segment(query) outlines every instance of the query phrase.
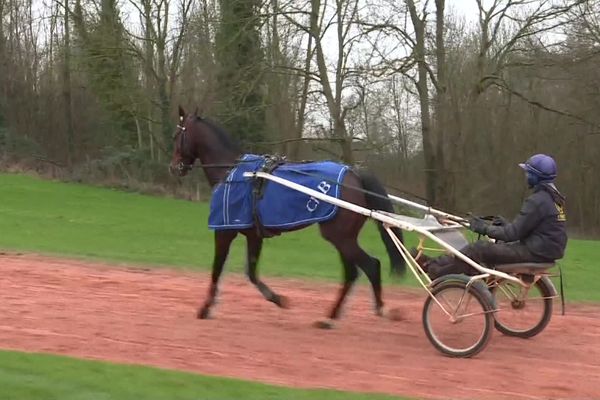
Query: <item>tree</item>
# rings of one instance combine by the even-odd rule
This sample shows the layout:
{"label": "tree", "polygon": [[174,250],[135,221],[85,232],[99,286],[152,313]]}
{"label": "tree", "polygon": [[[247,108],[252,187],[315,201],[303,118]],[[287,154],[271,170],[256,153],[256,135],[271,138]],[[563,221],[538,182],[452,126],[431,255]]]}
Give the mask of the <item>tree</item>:
{"label": "tree", "polygon": [[[173,129],[171,116],[172,102],[176,92],[177,77],[181,64],[185,37],[188,30],[190,16],[192,12],[193,0],[181,0],[176,3],[176,14],[179,19],[175,22],[171,21],[173,1],[169,0],[154,1],[150,0],[128,0],[138,11],[143,30],[142,35],[137,35],[129,29],[126,35],[131,38],[131,49],[139,63],[143,66],[144,75],[143,80],[143,91],[145,95],[145,101],[140,101],[141,107],[136,107],[135,114],[139,119],[146,118],[151,153],[156,159],[161,160],[161,154],[168,158],[168,145]],[[155,143],[159,147],[159,152],[154,150]]]}
{"label": "tree", "polygon": [[4,116],[6,105],[6,82],[8,62],[8,55],[6,51],[6,40],[4,32],[4,21],[6,9],[6,0],[0,0],[0,127],[4,126]]}
{"label": "tree", "polygon": [[265,109],[263,79],[265,67],[263,50],[261,45],[259,28],[262,22],[259,13],[260,2],[256,0],[220,0],[220,24],[216,35],[217,87],[217,94],[219,102],[218,111],[219,118],[232,135],[242,142],[244,148],[252,148],[253,144],[263,140],[265,128]]}
{"label": "tree", "polygon": [[82,51],[78,54],[78,62],[83,66],[88,79],[93,90],[100,100],[106,111],[110,114],[116,136],[116,141],[120,146],[135,143],[137,138],[136,123],[132,117],[136,99],[140,97],[139,93],[140,89],[135,67],[120,14],[117,0],[100,0],[99,7],[90,12],[84,9],[80,0],[75,0],[75,5],[72,12],[77,44]]}
{"label": "tree", "polygon": [[438,206],[437,195],[436,190],[441,173],[437,169],[437,163],[435,150],[436,146],[434,135],[431,126],[431,102],[429,88],[429,66],[426,56],[427,10],[427,1],[422,10],[418,11],[414,0],[405,0],[407,5],[414,30],[413,49],[413,54],[416,61],[417,69],[417,76],[415,83],[419,97],[421,116],[421,126],[423,146],[423,152],[425,161],[426,193],[429,204],[434,206]]}
{"label": "tree", "polygon": [[265,74],[265,82],[266,94],[265,98],[267,131],[270,138],[275,139],[280,151],[291,160],[299,160],[300,142],[302,137],[310,77],[304,71],[309,71],[312,57],[312,38],[309,37],[306,52],[304,70],[299,71],[301,52],[297,37],[297,28],[290,24],[282,24],[281,11],[278,0],[271,0],[266,10],[270,16],[270,23],[266,24],[265,34],[265,59],[268,69]]}
{"label": "tree", "polygon": [[63,74],[63,87],[64,107],[66,127],[66,138],[68,153],[67,160],[70,167],[72,168],[75,154],[75,142],[73,125],[71,99],[71,54],[70,31],[69,17],[70,13],[68,0],[64,0],[64,46],[63,51],[64,55]]}

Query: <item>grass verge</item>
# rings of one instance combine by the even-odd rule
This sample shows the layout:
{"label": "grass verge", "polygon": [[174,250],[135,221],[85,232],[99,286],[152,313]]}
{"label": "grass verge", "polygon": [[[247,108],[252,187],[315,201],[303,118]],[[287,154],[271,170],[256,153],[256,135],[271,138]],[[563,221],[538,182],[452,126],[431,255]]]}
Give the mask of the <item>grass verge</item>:
{"label": "grass verge", "polygon": [[[81,185],[47,181],[23,175],[0,174],[0,248],[150,265],[206,269],[210,268],[213,252],[213,234],[207,227],[209,204],[149,196]],[[263,275],[333,280],[341,279],[341,268],[337,253],[332,246],[320,237],[317,226],[267,240],[264,245],[260,267]],[[598,241],[570,240],[565,259],[561,261],[565,277],[567,300],[600,301],[600,245]],[[360,241],[364,249],[380,259],[386,269],[389,263],[382,242],[373,223],[368,223],[361,234]],[[245,252],[244,239],[239,238],[234,242],[225,271],[243,272]],[[409,247],[416,243],[416,237],[409,233],[404,236]],[[401,282],[413,286],[416,280],[409,276]],[[384,273],[385,281],[389,284],[388,274]]]}
{"label": "grass verge", "polygon": [[397,397],[372,394],[353,393],[330,390],[316,390],[294,389],[224,378],[202,376],[194,374],[148,367],[125,365],[94,361],[80,360],[67,357],[50,355],[0,351],[0,397],[4,400],[153,400],[233,400],[237,399],[252,400],[286,399],[295,400],[311,399],[334,400],[368,400],[401,399]]}

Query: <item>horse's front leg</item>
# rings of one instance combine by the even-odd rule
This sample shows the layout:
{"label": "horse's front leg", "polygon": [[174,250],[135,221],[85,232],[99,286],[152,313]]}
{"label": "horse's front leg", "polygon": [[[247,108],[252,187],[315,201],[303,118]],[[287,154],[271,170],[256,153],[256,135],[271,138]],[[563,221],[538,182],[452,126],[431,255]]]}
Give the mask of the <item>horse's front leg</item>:
{"label": "horse's front leg", "polygon": [[198,310],[197,317],[200,319],[205,319],[209,317],[210,312],[210,308],[214,305],[218,291],[218,283],[226,260],[229,252],[230,246],[233,240],[237,236],[237,231],[224,230],[215,232],[215,250],[212,268],[211,284],[210,285],[207,297],[202,307]]}
{"label": "horse's front leg", "polygon": [[270,289],[263,281],[258,278],[257,267],[260,255],[262,249],[263,239],[259,237],[255,230],[253,230],[246,233],[247,243],[247,251],[246,272],[249,279],[258,289],[265,299],[273,303],[282,308],[288,308],[289,303],[286,297],[277,294]]}

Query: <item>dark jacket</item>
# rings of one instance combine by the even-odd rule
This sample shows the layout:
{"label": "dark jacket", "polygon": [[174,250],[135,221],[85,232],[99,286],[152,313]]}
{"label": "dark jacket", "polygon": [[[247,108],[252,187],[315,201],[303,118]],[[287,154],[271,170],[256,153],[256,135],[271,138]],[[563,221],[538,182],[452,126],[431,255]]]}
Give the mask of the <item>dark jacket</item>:
{"label": "dark jacket", "polygon": [[536,186],[533,193],[525,200],[519,214],[511,223],[501,226],[489,226],[486,233],[489,237],[507,242],[520,241],[535,255],[552,262],[563,257],[567,241],[566,226],[566,218],[564,210],[565,200],[553,184],[542,183]]}

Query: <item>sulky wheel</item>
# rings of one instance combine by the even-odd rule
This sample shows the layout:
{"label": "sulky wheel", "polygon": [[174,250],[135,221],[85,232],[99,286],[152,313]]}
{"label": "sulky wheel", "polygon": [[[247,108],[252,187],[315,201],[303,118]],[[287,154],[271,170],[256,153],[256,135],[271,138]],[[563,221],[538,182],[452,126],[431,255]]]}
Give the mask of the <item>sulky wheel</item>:
{"label": "sulky wheel", "polygon": [[[493,330],[494,318],[493,313],[495,309],[492,298],[485,285],[474,284],[467,289],[466,281],[456,280],[450,280],[441,282],[433,287],[432,291],[433,299],[430,295],[425,302],[422,316],[425,332],[431,343],[443,354],[453,357],[472,357],[484,349],[491,337]],[[443,311],[438,302],[446,309],[450,316]]]}
{"label": "sulky wheel", "polygon": [[551,319],[553,308],[553,297],[557,294],[550,279],[546,277],[542,277],[529,288],[525,288],[509,281],[500,281],[497,286],[490,288],[493,294],[499,311],[495,315],[495,328],[505,335],[524,338],[530,338],[540,333],[547,325]]}

